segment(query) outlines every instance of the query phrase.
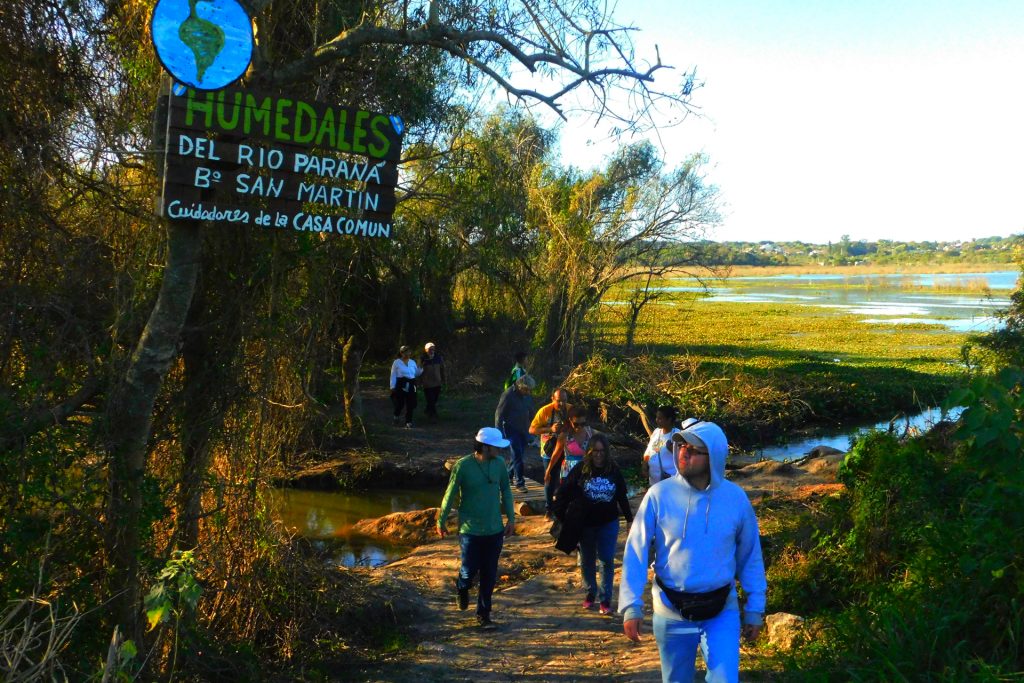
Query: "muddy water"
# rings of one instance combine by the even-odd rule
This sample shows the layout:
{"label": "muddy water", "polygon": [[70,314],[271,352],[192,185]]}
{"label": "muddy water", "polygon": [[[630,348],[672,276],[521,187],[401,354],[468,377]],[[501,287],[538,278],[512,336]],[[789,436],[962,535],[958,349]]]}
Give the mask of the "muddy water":
{"label": "muddy water", "polygon": [[399,558],[410,548],[354,533],[351,527],[360,520],[380,517],[395,512],[403,512],[439,506],[444,491],[424,490],[380,490],[329,492],[288,489],[279,489],[274,492],[274,506],[281,521],[288,530],[310,539],[319,548],[327,553],[333,563],[347,567],[364,566],[376,567]]}

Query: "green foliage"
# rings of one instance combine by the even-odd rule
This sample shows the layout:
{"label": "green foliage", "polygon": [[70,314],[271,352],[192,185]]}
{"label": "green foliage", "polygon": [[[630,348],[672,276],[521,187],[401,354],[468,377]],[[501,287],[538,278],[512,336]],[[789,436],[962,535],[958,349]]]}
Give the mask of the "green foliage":
{"label": "green foliage", "polygon": [[1006,680],[1024,673],[1024,534],[1024,469],[1021,461],[1024,450],[1024,399],[1021,395],[1022,371],[1011,367],[993,377],[979,377],[950,400],[967,404],[952,447],[943,448],[934,438],[924,437],[903,442],[885,434],[873,434],[862,440],[844,461],[839,477],[846,485],[847,513],[839,517],[832,532],[821,536],[811,558],[844,584],[843,609],[831,615],[826,637],[800,653],[795,662],[809,681],[825,675],[861,681],[922,680],[945,681]]}
{"label": "green foliage", "polygon": [[[116,657],[113,663],[113,670],[108,673],[113,675],[115,682],[128,683],[137,680],[141,666],[138,656],[138,650],[133,640],[127,639],[120,643],[116,652]],[[100,672],[97,676],[103,676],[106,672],[108,662],[104,661],[100,663]]]}
{"label": "green foliage", "polygon": [[[609,416],[613,422],[631,420],[630,428],[638,429],[635,415],[625,408],[631,403],[646,407],[650,412],[657,405],[673,405],[684,414],[722,423],[734,445],[745,446],[766,442],[815,420],[825,422],[865,419],[917,408],[917,400],[936,401],[947,392],[944,385],[953,381],[895,367],[869,367],[828,362],[809,352],[795,357],[787,351],[778,351],[779,362],[763,363],[758,358],[722,358],[722,347],[712,335],[732,335],[735,328],[726,327],[721,331],[709,330],[691,341],[702,346],[665,345],[665,351],[680,354],[669,357],[655,355],[619,356],[596,354],[573,370],[564,383],[567,388],[615,408]],[[661,316],[660,325],[666,325],[670,314]],[[682,355],[686,350],[705,352]]]}
{"label": "green foliage", "polygon": [[[971,340],[971,344],[964,353],[969,356],[973,345],[988,352],[993,356],[985,363],[990,367],[997,367],[1009,366],[1024,367],[1024,276],[1018,282],[1018,287],[1010,296],[1010,306],[1001,315],[1002,326],[984,335],[978,336]],[[1018,246],[1017,260],[1020,264],[1024,275],[1024,247]]]}
{"label": "green foliage", "polygon": [[161,624],[169,622],[173,618],[177,624],[186,613],[195,612],[202,589],[195,577],[195,559],[193,551],[175,551],[172,557],[157,575],[156,581],[144,600],[144,608],[150,631]]}

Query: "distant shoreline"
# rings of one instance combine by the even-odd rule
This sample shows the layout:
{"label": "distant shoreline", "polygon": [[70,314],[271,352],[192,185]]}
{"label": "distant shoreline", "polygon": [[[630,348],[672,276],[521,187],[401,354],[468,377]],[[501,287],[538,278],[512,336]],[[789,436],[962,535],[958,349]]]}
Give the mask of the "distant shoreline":
{"label": "distant shoreline", "polygon": [[[835,266],[825,265],[734,266],[727,268],[730,277],[814,274],[852,275],[883,274],[914,274],[933,273],[937,274],[952,273],[975,273],[1009,271],[1019,271],[1019,266],[1012,263],[923,263],[901,264],[871,264]],[[686,277],[690,275],[685,269],[666,273],[665,278]]]}

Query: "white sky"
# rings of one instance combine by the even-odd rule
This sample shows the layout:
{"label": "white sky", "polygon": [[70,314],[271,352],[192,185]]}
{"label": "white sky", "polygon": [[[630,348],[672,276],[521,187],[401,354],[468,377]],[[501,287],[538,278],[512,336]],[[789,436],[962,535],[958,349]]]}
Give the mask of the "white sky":
{"label": "white sky", "polygon": [[[719,186],[724,201],[723,224],[712,237],[722,240],[800,240],[822,243],[848,234],[854,239],[948,240],[1024,233],[1024,0],[622,0],[616,12],[619,22],[637,25],[637,54],[653,56],[656,43],[664,62],[684,71],[695,66],[704,85],[693,97],[703,114],[661,134],[670,164],[700,150],[710,155],[710,180]],[[599,164],[610,147],[587,142],[596,135],[592,125],[562,127],[563,162],[587,168]]]}

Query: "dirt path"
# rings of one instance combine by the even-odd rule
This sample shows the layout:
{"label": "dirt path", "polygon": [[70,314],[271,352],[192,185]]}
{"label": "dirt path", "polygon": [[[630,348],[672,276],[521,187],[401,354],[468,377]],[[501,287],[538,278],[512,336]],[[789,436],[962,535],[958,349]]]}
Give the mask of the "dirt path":
{"label": "dirt path", "polygon": [[602,616],[595,610],[584,610],[581,603],[583,596],[575,559],[554,550],[544,518],[530,517],[521,520],[518,536],[507,539],[499,564],[499,583],[494,596],[493,618],[501,626],[496,630],[481,630],[476,625],[473,608],[461,613],[455,608],[453,582],[459,566],[458,542],[451,538],[421,546],[410,556],[389,566],[388,570],[421,586],[432,616],[414,629],[424,639],[408,657],[373,672],[368,681],[660,681],[656,649],[650,637],[638,646],[631,646],[621,634],[621,619]]}
{"label": "dirt path", "polygon": [[[556,551],[543,516],[519,517],[516,536],[507,539],[499,563],[499,581],[495,592],[493,618],[500,626],[495,630],[481,630],[475,623],[473,592],[469,611],[461,612],[455,608],[454,580],[460,563],[457,536],[421,545],[403,559],[372,571],[385,572],[416,586],[425,608],[421,622],[409,626],[413,642],[407,651],[366,671],[339,673],[339,680],[395,682],[464,681],[468,682],[511,681],[627,681],[639,683],[661,681],[657,649],[650,630],[650,609],[645,617],[643,642],[635,646],[623,637],[619,615],[604,616],[582,607],[583,592],[575,558]],[[450,400],[441,407],[451,418],[411,429],[391,427],[386,392],[368,391],[368,425],[382,430],[381,444],[410,458],[440,460],[467,453],[474,425],[483,426],[494,405],[479,396]],[[832,484],[838,457],[829,456],[797,465],[764,462],[729,474],[754,498],[799,487]],[[773,676],[755,650],[744,648],[741,659],[743,681],[772,680]],[[622,524],[616,557],[620,559],[627,528]],[[617,559],[615,583],[617,591],[621,569]]]}
{"label": "dirt path", "polygon": [[[480,427],[493,426],[495,409],[501,393],[483,393],[477,388],[451,389],[442,394],[439,404],[439,419],[435,422],[429,421],[424,414],[425,403],[421,392],[418,405],[414,413],[414,427],[407,428],[402,424],[394,425],[392,418],[392,408],[386,386],[386,377],[363,388],[364,422],[372,445],[376,448],[406,459],[436,462],[443,462],[450,458],[467,454],[472,450],[473,437]],[[542,404],[535,398],[537,408]]]}
{"label": "dirt path", "polygon": [[[620,615],[602,616],[596,611],[582,608],[583,591],[575,558],[554,550],[544,518],[530,517],[521,519],[517,536],[507,539],[499,564],[499,583],[493,599],[493,618],[500,626],[495,630],[482,630],[476,625],[472,597],[469,611],[456,610],[453,583],[460,562],[457,541],[451,538],[423,545],[409,556],[382,569],[419,586],[429,616],[411,628],[419,642],[400,658],[360,674],[359,680],[382,682],[415,681],[499,682],[514,681],[603,681],[656,682],[661,680],[657,649],[650,630],[650,616],[645,617],[642,643],[633,645],[622,636]],[[743,649],[743,681],[771,680],[771,672],[761,670],[762,662],[754,651]],[[621,557],[626,528],[621,527],[617,557]],[[616,567],[615,587],[619,586],[620,566]]]}

